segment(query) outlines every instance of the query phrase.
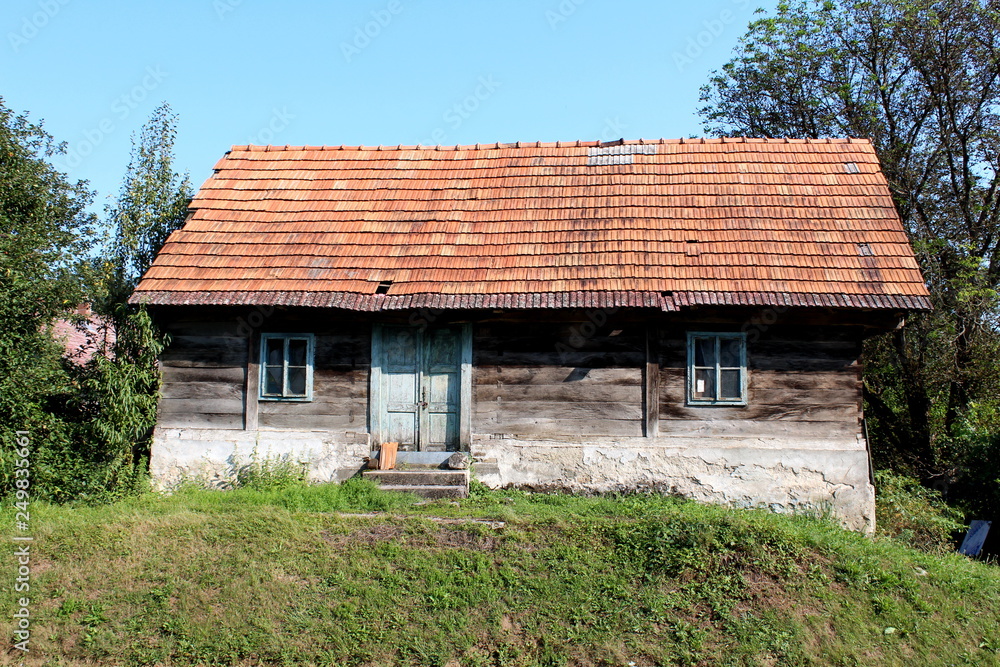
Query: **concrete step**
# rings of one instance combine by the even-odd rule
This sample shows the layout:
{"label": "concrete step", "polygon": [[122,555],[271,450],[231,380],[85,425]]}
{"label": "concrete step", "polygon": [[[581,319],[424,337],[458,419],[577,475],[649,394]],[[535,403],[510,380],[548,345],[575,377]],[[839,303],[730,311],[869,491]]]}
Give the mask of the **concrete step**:
{"label": "concrete step", "polygon": [[376,480],[385,485],[449,486],[462,485],[467,487],[469,478],[468,471],[462,470],[455,471],[434,469],[418,470],[405,470],[395,469],[382,471],[376,470],[366,470],[362,473],[364,477]]}
{"label": "concrete step", "polygon": [[[404,465],[413,468],[426,468],[435,469],[442,468],[450,456],[457,452],[452,451],[440,452],[410,451],[398,451],[396,461],[397,467]],[[378,457],[378,451],[372,451],[369,456],[373,459]]]}
{"label": "concrete step", "polygon": [[411,493],[428,499],[451,498],[468,498],[468,485],[407,485],[381,484],[380,489],[388,491],[395,491]]}

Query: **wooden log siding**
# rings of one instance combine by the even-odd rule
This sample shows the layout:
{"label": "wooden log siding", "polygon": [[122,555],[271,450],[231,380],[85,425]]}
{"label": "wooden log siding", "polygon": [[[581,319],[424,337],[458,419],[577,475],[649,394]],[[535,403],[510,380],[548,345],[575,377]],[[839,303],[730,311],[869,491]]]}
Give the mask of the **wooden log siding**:
{"label": "wooden log siding", "polygon": [[[472,431],[477,434],[566,439],[606,436],[679,435],[841,437],[859,434],[861,389],[859,360],[862,327],[812,323],[774,326],[749,340],[749,400],[746,407],[686,406],[686,331],[732,330],[734,318],[713,318],[710,323],[667,319],[648,325],[644,316],[605,324],[591,337],[578,336],[581,318],[575,315],[557,322],[524,319],[479,321],[473,325]],[[254,423],[244,414],[249,340],[239,330],[235,319],[211,322],[185,317],[166,326],[174,339],[161,358],[163,381],[159,423],[162,427],[241,429]],[[259,402],[257,410],[259,428],[366,432],[368,428],[368,380],[371,357],[370,322],[324,314],[267,320],[267,331],[316,333],[313,402]],[[651,400],[652,414],[644,404],[647,395]]]}
{"label": "wooden log siding", "polygon": [[[259,373],[256,355],[260,348],[239,331],[237,317],[228,321],[219,322],[183,320],[167,326],[172,335],[172,342],[161,356],[162,381],[158,424],[168,428],[242,429],[246,428],[345,431],[367,431],[368,376],[370,361],[370,326],[363,323],[336,323],[304,321],[268,321],[268,331],[316,333],[312,402],[256,401],[245,392],[257,390],[256,378],[248,377],[248,367]],[[252,365],[248,355],[254,355]]]}
{"label": "wooden log siding", "polygon": [[[346,324],[336,332],[316,332],[312,402],[260,401],[258,405],[260,428],[267,429],[319,430],[339,432],[352,431],[365,432],[368,427],[368,371],[370,364],[370,334],[367,325]],[[309,329],[290,329],[290,333]]]}
{"label": "wooden log siding", "polygon": [[686,341],[684,328],[674,326],[661,330],[658,337],[660,368],[660,415],[659,430],[662,435],[700,435],[832,437],[852,436],[860,432],[861,365],[861,334],[858,329],[846,327],[811,327],[803,326],[775,328],[748,342],[748,395],[747,406],[689,406],[686,402]]}
{"label": "wooden log siding", "polygon": [[171,343],[160,357],[162,380],[158,413],[158,426],[169,428],[243,429],[244,424],[244,389],[246,382],[247,339],[236,335],[235,328],[217,323],[206,323],[196,328],[199,333],[193,333],[191,327],[185,327],[182,334],[172,333]]}
{"label": "wooden log siding", "polygon": [[492,323],[475,326],[473,339],[474,373],[473,379],[474,409],[473,430],[477,433],[525,437],[608,436],[642,436],[644,431],[643,400],[646,345],[644,326],[631,324],[617,329],[609,324],[590,337],[579,336],[571,323],[535,323]]}

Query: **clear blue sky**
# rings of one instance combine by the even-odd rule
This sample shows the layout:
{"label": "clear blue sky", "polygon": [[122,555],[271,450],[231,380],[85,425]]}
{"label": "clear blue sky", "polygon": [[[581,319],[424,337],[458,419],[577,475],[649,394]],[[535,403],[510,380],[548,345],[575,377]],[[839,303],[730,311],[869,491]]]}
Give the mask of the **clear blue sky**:
{"label": "clear blue sky", "polygon": [[168,101],[180,117],[175,151],[178,170],[189,172],[196,188],[208,177],[215,162],[234,144],[464,144],[515,141],[677,137],[699,135],[698,89],[727,59],[758,5],[772,8],[775,0],[704,0],[697,2],[638,0],[441,0],[369,0],[347,1],[181,0],[165,1],[5,0],[0,47],[0,92],[9,108],[44,120],[49,133],[70,144],[71,154],[56,161],[73,179],[87,179],[98,193],[94,210],[101,211],[109,196],[116,194],[128,159],[131,138],[161,101]]}

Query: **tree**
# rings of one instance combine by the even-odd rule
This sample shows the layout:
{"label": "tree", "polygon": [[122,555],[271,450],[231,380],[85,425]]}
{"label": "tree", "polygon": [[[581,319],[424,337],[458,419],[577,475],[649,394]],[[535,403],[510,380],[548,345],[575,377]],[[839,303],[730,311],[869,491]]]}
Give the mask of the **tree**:
{"label": "tree", "polygon": [[[139,136],[117,203],[108,209],[109,225],[102,259],[92,259],[97,242],[96,217],[85,211],[93,196],[83,182],[72,185],[48,161],[63,150],[40,126],[8,110],[0,99],[0,445],[1,494],[11,493],[16,432],[26,433],[31,444],[30,473],[32,497],[60,501],[109,501],[144,487],[146,446],[155,418],[159,375],[155,360],[164,343],[144,309],[128,306],[127,297],[168,234],[182,224],[190,196],[188,181],[171,170],[175,117],[165,104],[158,108]],[[100,339],[114,341],[82,367],[62,358],[62,345],[53,339],[54,321],[70,318],[70,313],[87,298],[116,335]]]}
{"label": "tree", "polygon": [[192,196],[189,176],[176,173],[173,168],[173,154],[177,117],[167,103],[163,103],[154,110],[149,121],[143,126],[137,141],[134,135],[131,157],[117,201],[107,209],[111,237],[109,247],[108,295],[114,302],[124,302],[147,269],[171,232],[183,225]]}
{"label": "tree", "polygon": [[113,341],[105,354],[95,355],[78,374],[78,392],[75,405],[80,414],[84,438],[99,444],[95,460],[101,467],[101,480],[111,499],[139,489],[145,476],[150,436],[155,422],[159,383],[157,357],[166,342],[143,307],[131,306],[127,300],[168,236],[183,224],[192,194],[188,178],[173,171],[173,149],[177,117],[164,102],[154,112],[133,143],[131,157],[117,201],[107,208],[107,248],[99,269],[103,279],[98,293],[94,295],[95,309],[115,335],[100,338]]}
{"label": "tree", "polygon": [[875,450],[882,460],[911,468],[926,481],[954,478],[962,433],[973,423],[988,429],[1000,428],[1000,334],[997,321],[1000,280],[1000,21],[995,4],[972,0],[783,0],[774,14],[753,20],[731,60],[702,89],[704,127],[712,134],[728,136],[809,137],[870,137],[928,282],[935,311],[911,317],[901,331],[872,341],[866,348],[865,396]]}
{"label": "tree", "polygon": [[84,182],[71,183],[51,165],[50,158],[65,151],[41,126],[7,108],[0,97],[0,443],[2,447],[0,477],[4,489],[10,489],[11,455],[16,430],[27,432],[33,446],[31,475],[43,478],[62,464],[62,452],[71,446],[72,432],[59,415],[65,393],[72,391],[71,381],[61,361],[61,347],[52,339],[51,326],[55,319],[67,315],[79,304],[83,293],[80,274],[91,245],[94,216],[85,211],[93,196]]}

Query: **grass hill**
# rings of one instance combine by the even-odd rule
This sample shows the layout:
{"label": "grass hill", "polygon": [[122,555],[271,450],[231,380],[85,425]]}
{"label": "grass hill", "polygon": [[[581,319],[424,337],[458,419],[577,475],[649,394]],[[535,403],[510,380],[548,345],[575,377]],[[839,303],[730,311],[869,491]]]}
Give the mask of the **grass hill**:
{"label": "grass hill", "polygon": [[[664,497],[589,498],[482,490],[466,501],[416,504],[413,498],[382,493],[364,482],[223,492],[186,491],[167,497],[152,495],[102,507],[32,506],[31,637],[27,655],[10,647],[17,594],[11,589],[17,567],[8,545],[0,631],[7,646],[0,663],[32,665],[436,665],[440,666],[619,665],[1000,665],[1000,569],[955,555],[937,556],[847,532],[823,520],[732,510]],[[3,526],[14,526],[13,510],[0,511]]]}

